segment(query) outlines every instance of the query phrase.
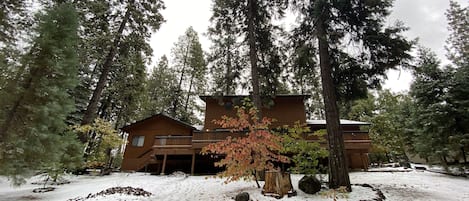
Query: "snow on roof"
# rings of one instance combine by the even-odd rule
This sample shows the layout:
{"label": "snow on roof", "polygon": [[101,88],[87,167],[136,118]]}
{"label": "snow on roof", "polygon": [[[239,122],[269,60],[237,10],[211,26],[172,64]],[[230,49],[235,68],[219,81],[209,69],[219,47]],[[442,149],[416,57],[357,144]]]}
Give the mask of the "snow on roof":
{"label": "snow on roof", "polygon": [[[343,125],[369,125],[372,123],[357,121],[350,120],[340,119],[340,124]],[[326,125],[326,120],[306,120],[306,123],[309,125]]]}
{"label": "snow on roof", "polygon": [[193,126],[195,129],[200,131],[203,130],[204,126],[202,125],[193,125]]}

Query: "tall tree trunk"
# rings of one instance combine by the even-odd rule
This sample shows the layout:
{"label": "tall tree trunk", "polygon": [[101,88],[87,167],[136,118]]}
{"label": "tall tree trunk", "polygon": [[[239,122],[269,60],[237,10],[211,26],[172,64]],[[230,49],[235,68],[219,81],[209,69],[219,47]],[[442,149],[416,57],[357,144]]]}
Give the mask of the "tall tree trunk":
{"label": "tall tree trunk", "polygon": [[332,77],[332,69],[329,52],[326,29],[327,26],[324,19],[324,14],[320,14],[317,23],[317,30],[320,61],[320,65],[323,91],[323,96],[326,114],[326,122],[329,156],[329,163],[328,167],[329,173],[329,187],[334,189],[345,186],[350,193],[351,188],[347,163],[345,155],[343,135],[342,135],[339,118],[339,111],[337,105],[336,94]]}
{"label": "tall tree trunk", "polygon": [[[185,103],[184,107],[184,111],[185,111],[187,115],[188,112],[188,107],[191,94],[193,81],[194,77],[194,74],[192,74],[190,79],[189,88]],[[188,120],[187,118],[186,120]]]}
{"label": "tall tree trunk", "polygon": [[226,55],[227,53],[227,66],[225,74],[226,83],[225,88],[225,94],[228,95],[231,93],[230,87],[231,87],[233,83],[233,79],[231,69],[232,65],[231,56],[231,51],[230,53],[231,48],[231,44],[228,44],[227,50]]}
{"label": "tall tree trunk", "polygon": [[179,97],[182,90],[182,85],[184,78],[185,70],[187,63],[187,59],[191,46],[192,41],[187,44],[187,48],[184,57],[183,64],[180,79],[178,85],[177,91],[174,93],[172,110],[171,111],[171,116],[174,118],[176,118],[177,113],[177,109],[178,97]]}
{"label": "tall tree trunk", "polygon": [[247,12],[248,20],[248,34],[249,52],[249,56],[251,67],[251,80],[253,91],[253,102],[255,107],[259,110],[258,115],[260,117],[262,117],[262,109],[260,93],[259,84],[259,76],[257,62],[256,36],[255,33],[255,21],[254,16],[257,11],[257,4],[256,0],[248,0],[248,14]]}
{"label": "tall tree trunk", "polygon": [[[96,87],[90,100],[82,120],[81,125],[91,124],[96,116],[98,103],[106,84],[111,67],[119,45],[125,27],[130,17],[130,6],[132,5],[132,1],[130,1],[127,9],[123,19],[121,23],[114,39],[112,46],[111,46],[103,64],[101,73]],[[87,142],[87,137],[83,135],[79,136],[79,137],[82,142]]]}

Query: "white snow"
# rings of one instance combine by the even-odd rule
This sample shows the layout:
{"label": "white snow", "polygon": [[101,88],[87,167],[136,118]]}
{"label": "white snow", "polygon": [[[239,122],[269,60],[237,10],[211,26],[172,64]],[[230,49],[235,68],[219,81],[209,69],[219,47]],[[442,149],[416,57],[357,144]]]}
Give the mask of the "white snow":
{"label": "white snow", "polygon": [[[0,200],[48,200],[52,201],[57,200],[63,201],[79,197],[84,198],[89,194],[94,194],[106,189],[119,186],[123,187],[130,186],[143,189],[153,194],[149,197],[116,194],[96,197],[88,200],[98,201],[115,200],[188,200],[192,201],[197,200],[211,201],[230,200],[237,194],[244,191],[249,193],[252,200],[273,201],[278,199],[263,196],[254,181],[241,181],[224,184],[224,179],[202,176],[158,176],[142,173],[114,173],[109,176],[67,176],[71,183],[57,186],[54,191],[43,193],[33,193],[32,190],[43,186],[31,184],[36,178],[30,179],[27,184],[17,187],[11,186],[8,180],[4,177],[0,177]],[[424,171],[413,170],[409,172],[354,172],[350,173],[351,184],[369,184],[374,187],[381,189],[387,200],[405,201],[418,200],[441,200],[458,201],[469,200],[469,179]],[[358,186],[352,186],[353,190],[347,197],[338,200],[364,200],[376,198],[376,193],[369,188]],[[302,175],[292,175],[292,182],[299,195],[289,198],[285,196],[282,200],[290,201],[309,200],[333,200],[319,195],[308,195],[299,190],[297,184]]]}
{"label": "white snow", "polygon": [[[370,125],[370,123],[366,122],[357,121],[342,119],[340,119],[340,124],[345,125]],[[309,125],[326,125],[326,120],[306,120],[306,123]]]}

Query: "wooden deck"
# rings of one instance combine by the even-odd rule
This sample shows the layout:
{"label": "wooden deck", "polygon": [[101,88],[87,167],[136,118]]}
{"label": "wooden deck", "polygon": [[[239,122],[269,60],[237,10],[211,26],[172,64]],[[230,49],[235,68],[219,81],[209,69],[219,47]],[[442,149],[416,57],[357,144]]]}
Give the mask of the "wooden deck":
{"label": "wooden deck", "polygon": [[[199,131],[193,132],[193,136],[180,136],[176,135],[160,136],[156,136],[152,147],[141,155],[135,161],[138,167],[143,167],[147,163],[157,163],[161,164],[162,175],[164,173],[168,155],[192,155],[191,174],[194,170],[195,156],[200,153],[201,149],[211,143],[221,142],[230,136],[233,138],[244,137],[247,133],[239,132],[231,132],[227,130],[214,130],[212,131]],[[345,131],[344,134],[345,149],[352,154],[358,154],[362,157],[362,155],[368,152],[371,145],[371,140],[369,137],[368,132],[364,131]],[[318,137],[306,133],[303,137],[308,141],[317,141]],[[163,156],[163,160],[155,161],[156,156]],[[327,143],[326,141],[322,143],[322,146],[327,147]]]}

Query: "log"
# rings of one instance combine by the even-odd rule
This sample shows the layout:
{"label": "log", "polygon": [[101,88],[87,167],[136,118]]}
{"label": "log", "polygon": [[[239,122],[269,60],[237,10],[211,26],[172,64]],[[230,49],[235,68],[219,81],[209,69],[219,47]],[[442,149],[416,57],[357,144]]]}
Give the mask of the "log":
{"label": "log", "polygon": [[290,173],[277,171],[266,171],[265,174],[265,183],[262,190],[262,194],[266,196],[270,196],[274,197],[278,199],[282,198],[284,195],[288,195],[288,197],[295,196],[296,192],[293,188],[291,181]]}

